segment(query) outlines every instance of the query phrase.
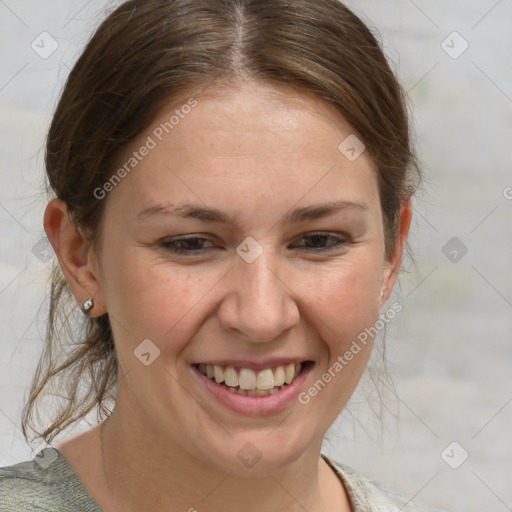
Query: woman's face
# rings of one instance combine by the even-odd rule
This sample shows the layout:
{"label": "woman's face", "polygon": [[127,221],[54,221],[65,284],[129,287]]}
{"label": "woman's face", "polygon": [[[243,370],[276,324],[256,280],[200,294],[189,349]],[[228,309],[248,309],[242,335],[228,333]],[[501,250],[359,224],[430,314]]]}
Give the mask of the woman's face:
{"label": "woman's face", "polygon": [[[140,424],[161,442],[174,445],[201,461],[242,473],[261,457],[255,468],[279,468],[301,457],[308,449],[320,447],[323,436],[352,395],[370,356],[371,339],[354,347],[353,341],[378,319],[379,310],[388,293],[381,297],[381,288],[391,289],[397,264],[386,260],[381,209],[376,175],[370,160],[352,138],[338,148],[353,132],[347,123],[318,99],[288,89],[253,83],[190,98],[165,110],[131,146],[119,163],[121,181],[107,193],[102,235],[98,255],[100,274],[96,302],[104,304],[111,320],[120,366],[117,411]],[[307,363],[289,387],[282,386],[283,378],[293,378],[294,363]],[[227,379],[231,388],[270,388],[274,390],[234,392],[214,379]]]}

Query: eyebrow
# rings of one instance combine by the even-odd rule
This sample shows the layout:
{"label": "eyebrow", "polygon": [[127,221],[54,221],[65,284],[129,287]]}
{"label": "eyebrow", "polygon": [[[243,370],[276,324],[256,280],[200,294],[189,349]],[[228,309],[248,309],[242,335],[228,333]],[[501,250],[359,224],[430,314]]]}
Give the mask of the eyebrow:
{"label": "eyebrow", "polygon": [[[206,206],[186,203],[177,205],[171,202],[163,202],[143,209],[135,216],[139,220],[159,214],[174,215],[186,218],[191,218],[204,221],[220,223],[232,226],[235,222],[235,216],[231,216],[220,210]],[[344,200],[337,201],[297,208],[285,215],[283,222],[298,223],[317,219],[328,216],[341,211],[353,210],[368,211],[368,205],[364,203],[360,202]]]}

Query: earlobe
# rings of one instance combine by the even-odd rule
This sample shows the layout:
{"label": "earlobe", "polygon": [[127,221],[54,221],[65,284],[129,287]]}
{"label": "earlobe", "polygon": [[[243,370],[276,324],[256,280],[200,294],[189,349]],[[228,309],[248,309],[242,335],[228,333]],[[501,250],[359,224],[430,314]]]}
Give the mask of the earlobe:
{"label": "earlobe", "polygon": [[408,199],[402,203],[400,210],[399,226],[397,230],[397,234],[393,253],[390,258],[386,261],[383,267],[382,280],[381,305],[387,300],[394,286],[400,270],[404,249],[412,218],[410,199]]}
{"label": "earlobe", "polygon": [[44,216],[44,229],[57,257],[63,273],[80,308],[84,311],[83,303],[90,298],[95,307],[88,310],[88,316],[98,316],[106,312],[99,276],[96,267],[90,241],[83,237],[77,230],[72,222],[65,201],[58,199],[53,199],[47,205]]}

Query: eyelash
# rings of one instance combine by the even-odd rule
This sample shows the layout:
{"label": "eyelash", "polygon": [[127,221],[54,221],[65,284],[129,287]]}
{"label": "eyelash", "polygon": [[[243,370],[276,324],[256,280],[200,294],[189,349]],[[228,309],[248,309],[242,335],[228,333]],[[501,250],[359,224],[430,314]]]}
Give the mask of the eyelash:
{"label": "eyelash", "polygon": [[[201,240],[204,241],[209,241],[209,239],[205,237],[192,236],[190,237],[184,237],[176,239],[170,239],[160,242],[160,246],[176,254],[193,256],[202,254],[208,249],[187,250],[177,245],[184,242]],[[322,232],[313,232],[303,235],[300,239],[302,240],[313,237],[317,237],[328,238],[337,240],[337,242],[326,248],[314,248],[299,249],[299,252],[322,253],[330,252],[348,245],[348,242],[345,238],[328,233]]]}

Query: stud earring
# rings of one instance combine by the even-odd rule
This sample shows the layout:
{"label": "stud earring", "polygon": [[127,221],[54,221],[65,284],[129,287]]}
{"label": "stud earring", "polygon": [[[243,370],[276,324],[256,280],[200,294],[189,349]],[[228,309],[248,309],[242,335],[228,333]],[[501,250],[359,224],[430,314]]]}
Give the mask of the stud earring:
{"label": "stud earring", "polygon": [[81,308],[83,312],[83,313],[87,315],[93,308],[94,307],[94,303],[92,298],[87,298],[83,303]]}
{"label": "stud earring", "polygon": [[382,288],[380,295],[382,298],[384,295],[384,291]]}

